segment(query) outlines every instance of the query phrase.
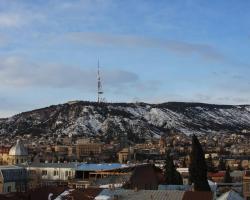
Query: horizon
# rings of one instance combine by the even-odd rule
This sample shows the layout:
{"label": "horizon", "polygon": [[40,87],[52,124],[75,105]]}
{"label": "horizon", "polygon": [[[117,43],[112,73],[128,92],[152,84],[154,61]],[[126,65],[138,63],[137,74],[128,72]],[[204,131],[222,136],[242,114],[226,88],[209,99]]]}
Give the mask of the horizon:
{"label": "horizon", "polygon": [[171,102],[192,102],[223,105],[250,105],[249,89],[250,59],[248,55],[250,39],[250,14],[248,10],[250,2],[215,1],[209,2],[202,2],[198,0],[170,1],[140,1],[98,0],[94,1],[88,0],[55,0],[35,1],[1,0],[0,8],[0,118],[5,118],[19,113],[65,102],[75,99],[86,99],[94,102],[97,98],[97,63],[99,58],[104,95],[108,102],[144,102],[152,104]]}

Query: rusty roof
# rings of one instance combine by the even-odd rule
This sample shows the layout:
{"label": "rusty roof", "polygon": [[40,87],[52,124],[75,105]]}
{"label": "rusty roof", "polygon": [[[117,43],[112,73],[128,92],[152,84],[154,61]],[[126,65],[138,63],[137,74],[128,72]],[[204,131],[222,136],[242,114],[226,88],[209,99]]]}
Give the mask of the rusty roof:
{"label": "rusty roof", "polygon": [[182,200],[211,200],[213,199],[213,195],[212,192],[208,192],[196,191],[186,191],[184,194],[184,195]]}

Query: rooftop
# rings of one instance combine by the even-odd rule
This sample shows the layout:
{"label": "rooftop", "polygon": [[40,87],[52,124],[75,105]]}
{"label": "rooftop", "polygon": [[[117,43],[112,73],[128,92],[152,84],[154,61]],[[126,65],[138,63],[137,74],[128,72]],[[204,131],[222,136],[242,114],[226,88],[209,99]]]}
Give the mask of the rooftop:
{"label": "rooftop", "polygon": [[242,198],[238,193],[233,190],[231,190],[221,195],[218,199],[219,200],[243,200],[243,196]]}
{"label": "rooftop", "polygon": [[23,167],[12,165],[0,165],[0,170],[13,169],[23,169]]}
{"label": "rooftop", "polygon": [[111,170],[123,168],[128,167],[128,165],[121,164],[117,163],[105,163],[97,164],[89,163],[91,164],[83,163],[79,163],[73,162],[75,163],[33,163],[25,167],[29,167],[46,168],[70,168],[74,169],[78,171],[98,171]]}
{"label": "rooftop", "polygon": [[133,190],[115,189],[117,190],[104,189],[95,199],[96,200],[109,200],[113,198],[115,196],[119,196],[119,199],[124,200],[137,200],[142,199],[147,200],[145,199],[164,200],[180,200],[183,198],[184,192],[185,191],[174,191],[154,190],[141,190],[137,191]]}
{"label": "rooftop", "polygon": [[24,146],[19,139],[18,139],[15,145],[12,147],[11,148],[9,151],[9,155],[12,156],[28,156],[28,152],[26,148],[25,146],[24,148]]}
{"label": "rooftop", "polygon": [[75,170],[80,171],[97,171],[112,170],[126,167],[129,165],[126,165],[118,163],[103,163],[99,164],[81,164],[77,165],[77,169]]}

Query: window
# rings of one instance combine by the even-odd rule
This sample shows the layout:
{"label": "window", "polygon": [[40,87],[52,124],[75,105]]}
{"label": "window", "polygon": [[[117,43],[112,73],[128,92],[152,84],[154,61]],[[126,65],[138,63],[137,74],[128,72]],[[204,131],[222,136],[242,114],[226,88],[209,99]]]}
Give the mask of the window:
{"label": "window", "polygon": [[7,192],[11,192],[11,186],[8,186],[7,188]]}
{"label": "window", "polygon": [[58,176],[58,171],[56,170],[54,170],[54,176]]}
{"label": "window", "polygon": [[68,174],[68,171],[65,171],[65,175],[67,178]]}
{"label": "window", "polygon": [[42,176],[46,176],[47,174],[47,170],[42,170]]}

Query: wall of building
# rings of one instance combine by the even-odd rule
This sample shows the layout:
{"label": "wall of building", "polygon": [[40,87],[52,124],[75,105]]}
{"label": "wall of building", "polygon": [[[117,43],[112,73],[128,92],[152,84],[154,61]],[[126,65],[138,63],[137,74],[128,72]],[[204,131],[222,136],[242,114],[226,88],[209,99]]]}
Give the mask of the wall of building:
{"label": "wall of building", "polygon": [[42,168],[37,167],[35,168],[30,168],[27,170],[35,170],[37,174],[41,177],[42,180],[59,180],[66,181],[71,178],[75,176],[75,170],[74,170],[70,168],[46,168],[42,167]]}

